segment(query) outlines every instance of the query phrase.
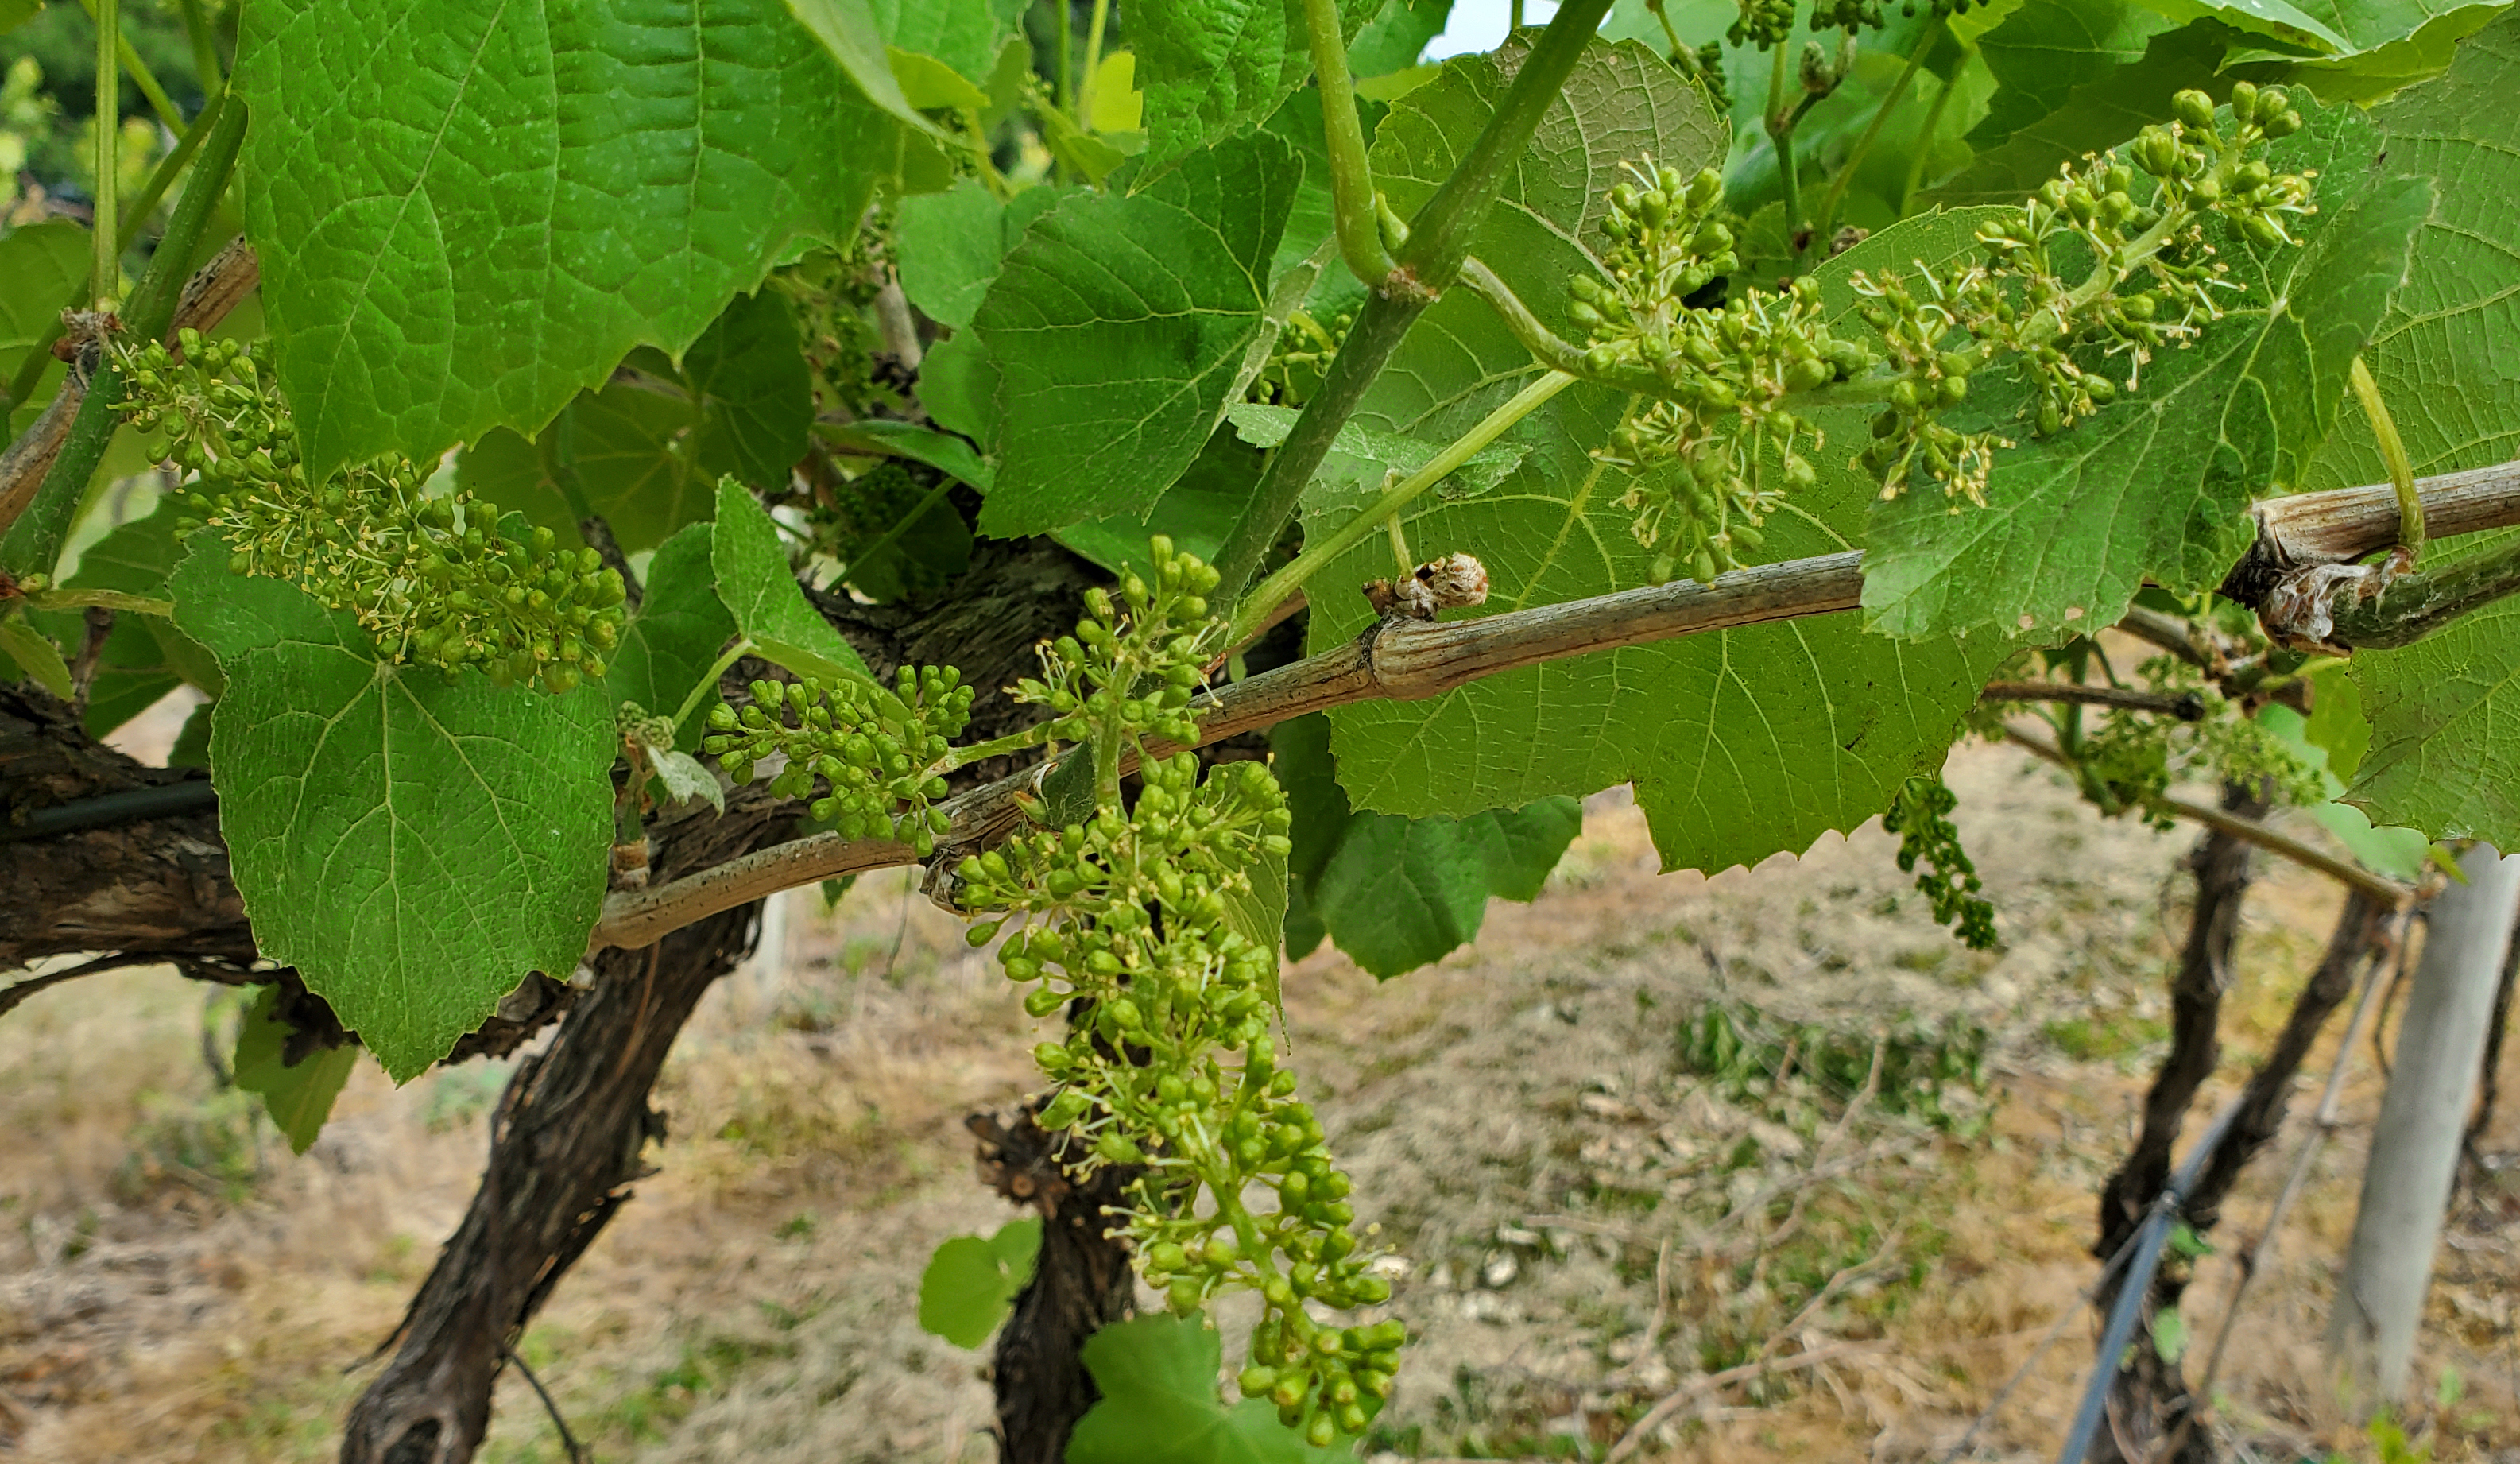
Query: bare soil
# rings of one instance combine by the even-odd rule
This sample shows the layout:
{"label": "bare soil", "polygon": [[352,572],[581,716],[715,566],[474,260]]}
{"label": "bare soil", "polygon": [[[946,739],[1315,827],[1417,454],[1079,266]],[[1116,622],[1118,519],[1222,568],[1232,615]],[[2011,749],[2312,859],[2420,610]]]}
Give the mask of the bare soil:
{"label": "bare soil", "polygon": [[[2093,1205],[2162,1044],[2163,980],[2184,915],[2187,833],[2099,822],[2050,776],[2001,749],[1956,755],[1958,819],[2001,911],[2002,950],[1973,955],[1933,925],[1877,827],[1717,878],[1660,874],[1640,815],[1615,793],[1592,801],[1584,835],[1539,901],[1492,908],[1477,947],[1383,985],[1326,949],[1286,973],[1288,1044],[1399,1279],[1393,1308],[1418,1338],[1367,1456],[1598,1458],[1649,1404],[1679,1395],[1637,1457],[1739,1461],[1936,1458],[2064,1316],[2061,1333],[1972,1443],[1979,1458],[2049,1457],[2091,1358]],[[832,913],[797,893],[784,941],[713,993],[681,1042],[657,1099],[672,1126],[652,1177],[559,1292],[519,1348],[580,1438],[605,1461],[989,1461],[986,1361],[918,1330],[917,1273],[939,1239],[1003,1224],[1011,1212],[974,1182],[963,1115],[1023,1095],[1033,1028],[994,967],[897,876],[863,880]],[[87,978],[0,1021],[0,1454],[56,1463],[328,1459],[341,1414],[472,1188],[501,1067],[443,1070],[399,1091],[363,1066],[313,1150],[296,1158],[205,1063],[203,1030],[232,1021],[222,997],[161,970]],[[2336,1131],[2237,1324],[2213,1427],[2234,1458],[2374,1457],[2322,1384],[2318,1346],[2381,1081],[2365,1045]],[[2418,1441],[2439,1460],[2520,1458],[2520,1099],[2507,1099],[2485,1145],[2499,1173],[2462,1198],[2440,1259],[2419,1369]],[[2233,1092],[2321,949],[2338,897],[2318,877],[2274,866],[2250,895],[2220,1079],[2199,1098],[2196,1124]],[[2198,1348],[2211,1341],[2331,1061],[2333,1033],[2296,1098],[2292,1123],[2228,1207],[2185,1309]],[[487,1457],[508,1464],[563,1457],[543,1407],[513,1374],[503,1385]],[[1982,1032],[1982,1075],[1859,1097],[1870,1057],[1965,1068]],[[1708,1056],[1706,1013],[1779,1042],[1723,1063]],[[2520,1094],[2520,1043],[2501,1079]]]}

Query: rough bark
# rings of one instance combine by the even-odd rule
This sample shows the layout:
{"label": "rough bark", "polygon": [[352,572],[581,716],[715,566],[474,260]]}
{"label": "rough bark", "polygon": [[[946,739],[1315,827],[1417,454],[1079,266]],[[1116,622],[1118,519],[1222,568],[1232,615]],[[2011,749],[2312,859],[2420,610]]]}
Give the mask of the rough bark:
{"label": "rough bark", "polygon": [[[2132,1235],[2171,1173],[2174,1150],[2187,1110],[2219,1058],[2218,1023],[2221,998],[2230,980],[2231,958],[2242,902],[2253,878],[2250,846],[2218,829],[2205,835],[2189,857],[2198,890],[2189,932],[2172,985],[2172,1047],[2147,1093],[2140,1131],[2135,1147],[2102,1190],[2095,1255],[2109,1257]],[[2271,806],[2255,788],[2228,787],[2222,801],[2225,811],[2253,820],[2262,818]]]}
{"label": "rough bark", "polygon": [[1128,1247],[1102,1211],[1119,1203],[1138,1170],[1105,1165],[1079,1186],[1070,1172],[1072,1140],[1044,1133],[1034,1121],[1034,1106],[1002,1120],[990,1114],[975,1114],[966,1121],[980,1141],[978,1162],[982,1179],[1010,1200],[1039,1212],[1044,1235],[1033,1277],[1018,1297],[1001,1334],[993,1362],[1002,1464],[1059,1464],[1075,1424],[1100,1396],[1081,1360],[1080,1349],[1097,1329],[1127,1316],[1135,1295]]}
{"label": "rough bark", "polygon": [[[2361,892],[2351,892],[2320,963],[2298,993],[2283,1029],[2245,1086],[2231,1129],[2209,1159],[2185,1204],[2182,1216],[2200,1236],[2217,1226],[2221,1206],[2248,1163],[2280,1132],[2294,1080],[2326,1021],[2354,990],[2356,973],[2386,937],[2392,912]],[[2108,1405],[2110,1423],[2092,1456],[2100,1461],[2143,1460],[2150,1464],[2213,1464],[2215,1454],[2209,1433],[2185,1423],[2202,1401],[2188,1387],[2182,1362],[2166,1361],[2153,1347],[2139,1342],[2129,1364],[2114,1379]],[[2145,1321],[2179,1307],[2193,1272],[2183,1258],[2173,1258],[2155,1272],[2145,1302]],[[2167,1452],[2151,1441],[2169,1440]]]}
{"label": "rough bark", "polygon": [[[187,959],[239,968],[254,959],[253,946],[212,810],[201,810],[0,844],[0,970],[65,954],[113,952],[145,959]],[[149,768],[88,737],[68,706],[30,684],[0,687],[0,840],[35,811],[88,799],[199,782],[199,770]]]}
{"label": "rough bark", "polygon": [[[2186,1112],[2219,1060],[2219,1009],[2228,983],[2241,907],[2252,877],[2250,846],[2219,828],[2206,834],[2189,856],[2197,890],[2187,939],[2172,983],[2172,1046],[2146,1095],[2142,1124],[2135,1146],[2101,1192],[2096,1255],[2109,1258],[2131,1239],[2171,1177],[2175,1148]],[[2183,1380],[2176,1363],[2165,1362],[2153,1348],[2139,1344],[2112,1386],[2110,1417],[2092,1457],[2105,1464],[2142,1459],[2166,1424],[2155,1402],[2184,1396]],[[2224,790],[2223,810],[2255,821],[2271,806],[2256,786],[2233,784]],[[2094,1304],[2103,1313],[2114,1304],[2119,1288],[2115,1283],[2103,1287]],[[2156,1296],[2163,1276],[2184,1268],[2176,1258],[2155,1275]],[[2148,1296],[2146,1323],[2154,1301]]]}
{"label": "rough bark", "polygon": [[397,1351],[349,1413],[340,1456],[344,1464],[460,1464],[472,1458],[489,1425],[491,1389],[511,1342],[650,1169],[642,1157],[647,1141],[664,1137],[664,1117],[650,1107],[648,1095],[677,1033],[707,987],[746,954],[758,928],[758,905],[712,916],[640,951],[607,950],[597,960],[596,986],[576,1003],[550,1046],[519,1065],[494,1116],[489,1166],[473,1202],[406,1313]]}

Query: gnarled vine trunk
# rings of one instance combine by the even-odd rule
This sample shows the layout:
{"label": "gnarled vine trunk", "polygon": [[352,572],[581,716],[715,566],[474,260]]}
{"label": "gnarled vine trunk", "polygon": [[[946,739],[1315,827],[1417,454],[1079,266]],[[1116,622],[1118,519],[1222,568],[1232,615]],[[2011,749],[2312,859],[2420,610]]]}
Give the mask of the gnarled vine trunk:
{"label": "gnarled vine trunk", "polygon": [[[2096,1255],[2112,1257],[2132,1238],[2171,1177],[2176,1145],[2188,1108],[2219,1061],[2219,1010],[2228,984],[2241,908],[2253,878],[2251,846],[2218,829],[2201,839],[2188,859],[2197,887],[2188,936],[2172,982],[2172,1046],[2146,1094],[2141,1126],[2136,1144],[2101,1191]],[[2140,1462],[2148,1450],[2144,1441],[2126,1452],[2124,1442],[2162,1438],[2164,1410],[2182,1406],[2186,1393],[2181,1371],[2149,1346],[2138,1345],[2113,1384],[2110,1417],[2092,1457],[2109,1464],[2122,1458]],[[2221,803],[2225,810],[2252,820],[2263,818],[2271,804],[2253,785],[2227,785]],[[2101,1289],[2095,1304],[2105,1313],[2124,1284],[2115,1280]],[[2182,1269],[2175,1258],[2160,1276]],[[2157,1303],[2148,1296],[2146,1322]]]}
{"label": "gnarled vine trunk", "polygon": [[472,1458],[489,1424],[491,1387],[514,1338],[646,1173],[643,1147],[664,1135],[663,1118],[649,1105],[649,1093],[680,1029],[707,987],[747,954],[758,928],[757,903],[711,917],[641,950],[608,950],[595,959],[596,986],[575,1004],[550,1046],[520,1063],[493,1116],[489,1165],[471,1208],[409,1307],[395,1354],[349,1414],[340,1456],[344,1464],[460,1464]]}
{"label": "gnarled vine trunk", "polygon": [[984,1180],[1012,1202],[1036,1210],[1043,1223],[1042,1243],[1033,1276],[1019,1295],[1000,1334],[993,1368],[1002,1464],[1059,1464],[1075,1425],[1100,1396],[1079,1355],[1083,1345],[1100,1327],[1127,1317],[1135,1293],[1128,1248],[1104,1209],[1118,1204],[1139,1170],[1106,1164],[1078,1185],[1067,1166],[1072,1141],[1047,1134],[1034,1122],[1034,1108],[1025,1108],[1003,1121],[988,1114],[973,1115],[967,1122],[979,1139],[979,1167]]}
{"label": "gnarled vine trunk", "polygon": [[[2180,1116],[2215,1064],[2214,1011],[2219,1008],[2220,981],[2208,988],[2202,975],[2227,970],[2241,898],[2249,880],[2244,857],[2234,868],[2218,833],[2201,842],[2194,857],[2200,896],[2179,979],[2187,1007],[2148,1101],[2146,1124],[2136,1150],[2104,1190],[2102,1256],[2114,1255],[2162,1192]],[[2298,993],[2283,1028],[2241,1092],[2235,1118],[2182,1204],[2184,1220],[2200,1236],[2218,1225],[2221,1209],[2247,1164],[2280,1132],[2294,1080],[2326,1021],[2353,991],[2357,973],[2366,962],[2391,949],[2392,913],[2360,891],[2349,892],[2321,961]],[[2140,1340],[2111,1381],[2106,1424],[2089,1456],[2101,1464],[2211,1464],[2216,1457],[2209,1432],[2193,1424],[2201,1399],[2191,1393],[2182,1358],[2166,1357],[2148,1341]],[[2150,1277],[2142,1305],[2147,1339],[2153,1317],[2179,1308],[2193,1272],[2183,1258],[2173,1258]],[[2134,1177],[2138,1161],[2159,1166],[2147,1190]],[[2121,1286],[2112,1283],[2099,1296],[2103,1310],[2115,1300]],[[2167,1114],[2167,1133],[2155,1133],[2155,1114]]]}

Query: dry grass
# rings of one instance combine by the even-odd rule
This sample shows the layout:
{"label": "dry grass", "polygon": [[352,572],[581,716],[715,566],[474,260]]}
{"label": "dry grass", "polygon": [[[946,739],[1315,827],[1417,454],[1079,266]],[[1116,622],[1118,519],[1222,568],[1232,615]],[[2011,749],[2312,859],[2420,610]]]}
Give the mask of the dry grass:
{"label": "dry grass", "polygon": [[[1324,951],[1288,972],[1289,1045],[1373,1220],[1410,1264],[1393,1305],[1419,1337],[1373,1446],[1398,1455],[1598,1457],[1630,1419],[1699,1371],[1749,1357],[1833,1275],[1842,1283],[1782,1348],[1871,1343],[1827,1366],[1710,1392],[1642,1455],[1747,1461],[1927,1457],[1958,1433],[2092,1274],[2093,1188],[2122,1150],[2156,1042],[2185,838],[2098,823],[2007,754],[1978,749],[1955,764],[1963,826],[2003,914],[2004,951],[1971,956],[1930,927],[1875,830],[1718,878],[1659,875],[1639,815],[1607,798],[1541,901],[1493,908],[1479,947],[1387,986]],[[804,895],[785,953],[713,991],[673,1058],[657,1100],[672,1123],[663,1166],[571,1276],[521,1349],[604,1460],[986,1460],[989,1395],[975,1357],[920,1333],[912,1319],[918,1266],[937,1240],[1006,1218],[971,1177],[961,1115],[1021,1093],[1030,1029],[1010,989],[897,875],[863,882],[829,920]],[[202,991],[165,972],[101,976],[35,1000],[0,1026],[0,1437],[46,1463],[323,1459],[365,1374],[345,1371],[384,1335],[471,1194],[496,1071],[441,1072],[398,1092],[364,1068],[315,1150],[298,1159],[221,1098],[202,1058]],[[2316,1385],[2329,1273],[2352,1218],[2362,1133],[2379,1092],[2365,1049],[2346,1118],[2240,1327],[2220,1426],[2269,1458],[2356,1446]],[[1683,1061],[1680,1025],[1712,1002],[1868,1042],[1916,1021],[1987,1030],[1989,1098],[1954,1092],[1955,1128],[1868,1104],[1825,1156],[1869,1161],[1836,1179],[1805,1184],[1845,1098],[1803,1079],[1722,1081]],[[2465,1396],[2431,1420],[2437,1458],[2479,1459],[2520,1446],[2510,1194],[2472,1205],[2445,1248],[2422,1369],[2456,1368]],[[2237,1075],[2273,1030],[2334,916],[2335,896],[2313,878],[2277,870],[2252,895],[2227,1031],[2226,1074]],[[1986,1457],[2045,1457],[2090,1358],[2090,1330],[2078,1320],[1980,1440]],[[2300,1124],[2235,1196],[2189,1307],[2210,1334]],[[520,1382],[503,1384],[488,1459],[557,1460],[556,1437]],[[2488,1148],[2520,1153],[2520,1103],[2509,1103]]]}

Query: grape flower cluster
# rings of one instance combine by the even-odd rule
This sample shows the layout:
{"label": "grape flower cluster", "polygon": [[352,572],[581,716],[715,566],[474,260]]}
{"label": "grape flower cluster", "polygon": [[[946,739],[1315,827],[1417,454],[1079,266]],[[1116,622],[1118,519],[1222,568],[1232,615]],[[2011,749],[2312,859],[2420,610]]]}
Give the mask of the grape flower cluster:
{"label": "grape flower cluster", "polygon": [[1633,531],[1641,545],[1658,550],[1657,580],[1685,566],[1703,580],[1740,564],[1740,552],[1760,547],[1764,518],[1790,492],[1816,482],[1817,470],[1802,449],[1820,445],[1816,429],[1784,404],[1788,395],[1853,377],[1875,363],[1864,345],[1834,336],[1823,319],[1818,282],[1805,277],[1781,293],[1747,291],[1734,302],[1698,308],[1688,297],[1738,267],[1732,229],[1720,219],[1723,180],[1711,167],[1689,178],[1647,160],[1627,165],[1636,180],[1611,189],[1603,220],[1605,278],[1580,274],[1571,284],[1570,318],[1591,332],[1585,364],[1594,372],[1649,371],[1657,394],[1628,415],[1598,458],[1636,473],[1622,505],[1636,513]]}
{"label": "grape flower cluster", "polygon": [[[1738,0],[1738,13],[1726,34],[1732,45],[1751,45],[1764,52],[1791,37],[1798,8],[1794,0]],[[1814,31],[1835,28],[1851,32],[1864,28],[1880,29],[1886,23],[1886,0],[1815,0],[1809,24]],[[1972,0],[1924,0],[1927,11],[1937,18],[1966,12]],[[1918,0],[1904,0],[1901,14],[1912,19],[1918,14]]]}
{"label": "grape flower cluster", "polygon": [[1896,861],[1902,872],[1913,875],[1917,890],[1928,898],[1937,923],[1953,927],[1955,935],[1971,950],[1992,949],[1997,942],[1993,905],[1979,893],[1984,887],[1950,816],[1957,806],[1957,797],[1939,773],[1912,777],[1903,784],[1883,817],[1884,829],[1902,837]]}
{"label": "grape flower cluster", "polygon": [[[1277,912],[1255,897],[1254,872],[1288,853],[1290,817],[1274,776],[1259,762],[1221,763],[1202,778],[1195,755],[1148,755],[1148,741],[1194,742],[1197,728],[1186,710],[1214,639],[1205,600],[1217,572],[1157,538],[1153,582],[1129,574],[1116,595],[1095,594],[1075,635],[1044,647],[1045,675],[1019,683],[1017,696],[1050,709],[1058,735],[1090,748],[1097,775],[1093,810],[1060,826],[1037,827],[959,865],[958,898],[988,917],[970,932],[976,944],[1006,934],[998,958],[1036,1018],[1069,1011],[1068,1034],[1034,1049],[1039,1067],[1063,1088],[1037,1118],[1045,1129],[1078,1128],[1090,1141],[1094,1162],[1142,1167],[1128,1227],[1145,1278],[1186,1314],[1226,1289],[1256,1290],[1264,1305],[1240,1387],[1318,1445],[1362,1431],[1389,1390],[1406,1328],[1396,1321],[1341,1326],[1312,1311],[1383,1303],[1389,1282],[1370,1272],[1354,1232],[1349,1188],[1271,1037]],[[1119,758],[1133,750],[1141,758],[1142,792],[1126,811],[1116,795]],[[1252,1205],[1257,1190],[1274,1193],[1274,1209]]]}
{"label": "grape flower cluster", "polygon": [[2070,741],[2085,795],[2108,815],[2137,809],[2147,824],[2166,831],[2176,821],[2160,802],[2175,782],[2184,780],[2254,783],[2264,780],[2279,802],[2312,807],[2329,797],[2318,772],[2241,702],[2225,698],[2198,668],[2182,659],[2164,656],[2148,660],[2137,668],[2138,679],[2156,691],[2198,693],[2206,713],[2195,719],[2113,712],[2100,727]]}
{"label": "grape flower cluster", "polygon": [[905,842],[925,858],[951,822],[938,803],[948,789],[937,769],[949,763],[952,740],[968,726],[973,694],[954,667],[902,667],[890,689],[873,681],[752,681],[749,702],[740,710],[722,703],[711,708],[701,750],[715,757],[738,786],[749,782],[758,764],[783,755],[786,762],[772,778],[772,792],[809,801],[809,811],[846,839],[885,838]]}
{"label": "grape flower cluster", "polygon": [[[2289,221],[2312,211],[2312,174],[2273,172],[2261,151],[2304,125],[2281,88],[2235,84],[2228,128],[2204,92],[2179,93],[2173,122],[2148,127],[2124,149],[2068,165],[2024,204],[1980,226],[1975,256],[1937,268],[1850,274],[1865,340],[1834,333],[1816,278],[1803,275],[1779,291],[1736,287],[1723,302],[1694,302],[1740,267],[1715,170],[1688,178],[1646,158],[1606,198],[1600,272],[1572,279],[1568,316],[1589,333],[1578,369],[1640,396],[1598,458],[1632,473],[1625,497],[1637,541],[1655,552],[1657,580],[1684,567],[1701,580],[1737,566],[1762,543],[1761,524],[1789,494],[1815,483],[1819,431],[1796,407],[1817,400],[1878,402],[1857,464],[1889,499],[1920,480],[1982,506],[1998,449],[2011,444],[1998,431],[1957,429],[1941,419],[1968,397],[1972,374],[2001,358],[2017,361],[2032,389],[2026,415],[2041,435],[2059,432],[2138,386],[2141,368],[2161,346],[2190,342],[2240,287],[2205,234],[2214,217],[2260,249],[2297,243]],[[2079,281],[2060,272],[2067,257],[2092,261]],[[2124,360],[2124,381],[2095,363]]]}
{"label": "grape flower cluster", "polygon": [[[1979,227],[1980,258],[1908,276],[1856,273],[1851,282],[1865,300],[1858,313],[1883,340],[1893,375],[1860,465],[1878,479],[1883,497],[1895,497],[1920,478],[1982,506],[1995,449],[2007,444],[1994,432],[1956,432],[1936,419],[1966,396],[1971,372],[1999,356],[2018,356],[2033,389],[2029,413],[2040,435],[2056,434],[2139,385],[2140,369],[2162,345],[2187,343],[2224,310],[2221,297],[2241,290],[2204,233],[2206,218],[2218,215],[2253,244],[2268,249],[2296,242],[2285,220],[2313,211],[2311,174],[2275,174],[2256,151],[2303,125],[2282,89],[2240,82],[2233,87],[2232,127],[2224,132],[2208,95],[2190,89],[2174,98],[2175,123],[2148,126],[2124,150],[2066,166],[2019,208]],[[2060,246],[2095,261],[2082,281],[2069,283],[2058,271]],[[2088,363],[2094,354],[2128,363],[2124,383]]]}
{"label": "grape flower cluster", "polygon": [[497,512],[463,490],[439,496],[426,491],[426,475],[406,458],[384,457],[344,469],[319,481],[307,473],[292,417],[250,348],[187,330],[180,334],[181,360],[158,342],[120,348],[117,361],[129,389],[119,409],[149,442],[149,452],[192,476],[184,504],[230,546],[232,572],[288,580],[329,607],[351,613],[386,654],[446,667],[479,666],[496,685],[534,683],[558,693],[604,675],[623,623],[624,585],[592,548],[562,548],[551,530]]}
{"label": "grape flower cluster", "polygon": [[1322,321],[1303,309],[1292,310],[1265,364],[1246,389],[1246,398],[1254,402],[1296,408],[1305,405],[1321,386],[1356,316],[1353,310],[1342,310]]}

